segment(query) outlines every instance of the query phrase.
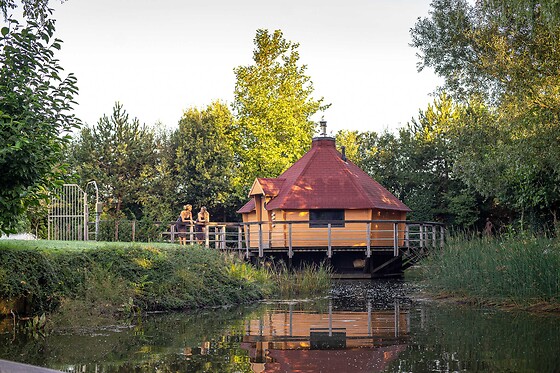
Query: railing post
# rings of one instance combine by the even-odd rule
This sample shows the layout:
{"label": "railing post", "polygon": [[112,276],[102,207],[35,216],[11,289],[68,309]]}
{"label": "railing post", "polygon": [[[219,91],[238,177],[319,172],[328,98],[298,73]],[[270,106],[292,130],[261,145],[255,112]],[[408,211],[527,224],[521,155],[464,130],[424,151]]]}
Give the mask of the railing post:
{"label": "railing post", "polygon": [[132,238],[132,242],[135,242],[135,238],[136,224],[136,220],[132,220],[131,224]]}
{"label": "railing post", "polygon": [[437,245],[436,228],[438,227],[435,225],[431,225],[432,229],[432,243],[434,249]]}
{"label": "railing post", "polygon": [[244,226],[245,230],[246,248],[246,257],[248,260],[250,256],[249,253],[251,240],[250,242],[250,233],[251,225],[249,224],[245,225]]}
{"label": "railing post", "polygon": [[195,225],[191,224],[189,226],[189,234],[190,244],[193,245],[194,243],[194,235],[193,237],[194,226]]}
{"label": "railing post", "polygon": [[410,247],[409,227],[409,226],[406,222],[405,224],[405,245],[408,250]]}
{"label": "railing post", "polygon": [[367,222],[369,223],[366,223],[366,257],[369,258],[371,257],[371,222]]}
{"label": "railing post", "polygon": [[238,251],[241,251],[242,249],[242,228],[240,224],[237,228],[238,232]]}
{"label": "railing post", "polygon": [[331,223],[328,223],[328,246],[327,255],[329,259],[332,257],[332,253],[331,236]]}
{"label": "railing post", "polygon": [[171,243],[174,243],[175,238],[175,234],[176,224],[172,224],[171,227],[170,231],[171,231],[170,237],[171,241]]}
{"label": "railing post", "polygon": [[442,249],[444,246],[445,229],[445,227],[446,226],[442,225],[440,227],[440,243]]}
{"label": "railing post", "polygon": [[209,226],[205,225],[203,227],[205,235],[205,244],[206,248],[208,248],[210,247],[209,242]]}
{"label": "railing post", "polygon": [[259,258],[261,258],[264,256],[263,243],[263,235],[262,226],[262,222],[259,222]]}
{"label": "railing post", "polygon": [[424,248],[424,238],[425,240],[424,233],[424,225],[422,222],[419,226],[419,230],[420,238],[419,236],[420,242],[420,248]]}
{"label": "railing post", "polygon": [[291,258],[293,257],[292,237],[292,223],[288,223],[288,257]]}
{"label": "railing post", "polygon": [[393,243],[394,255],[395,257],[399,255],[398,238],[398,223],[396,222],[394,223],[393,232]]}

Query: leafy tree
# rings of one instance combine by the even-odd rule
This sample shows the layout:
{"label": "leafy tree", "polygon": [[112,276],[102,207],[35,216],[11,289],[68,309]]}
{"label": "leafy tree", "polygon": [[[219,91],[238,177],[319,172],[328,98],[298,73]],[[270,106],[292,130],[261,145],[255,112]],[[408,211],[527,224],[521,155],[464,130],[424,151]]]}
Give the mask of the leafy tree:
{"label": "leafy tree", "polygon": [[468,104],[462,120],[461,138],[464,145],[456,170],[466,184],[474,186],[478,192],[488,197],[497,196],[497,203],[517,211],[522,221],[528,215],[541,224],[550,221],[557,225],[557,216],[560,205],[560,157],[557,144],[560,137],[560,52],[559,43],[560,37],[559,6],[557,2],[518,0],[488,0],[472,3],[462,0],[437,0],[432,2],[432,10],[429,18],[420,19],[412,30],[413,44],[420,52],[420,68],[431,67],[445,79],[445,88],[457,99]]}
{"label": "leafy tree", "polygon": [[41,199],[47,198],[49,188],[56,184],[64,172],[64,167],[60,162],[65,147],[69,141],[68,132],[77,127],[80,122],[72,112],[74,97],[77,93],[76,78],[71,74],[62,77],[62,69],[54,53],[61,48],[61,40],[54,38],[55,24],[53,19],[45,19],[40,23],[29,21],[23,25],[12,19],[8,19],[7,26],[1,28],[0,47],[0,134],[0,168],[2,176],[0,180],[0,232],[10,232],[14,230],[18,215],[22,214],[29,206],[39,205]]}
{"label": "leafy tree", "polygon": [[177,136],[177,146],[175,166],[178,183],[177,187],[178,197],[177,203],[191,203],[195,209],[203,205],[212,210],[214,216],[219,213],[222,217],[226,211],[233,212],[239,201],[231,196],[231,182],[235,168],[232,129],[233,116],[227,106],[220,102],[214,102],[202,111],[192,107],[186,111],[180,121]]}
{"label": "leafy tree", "polygon": [[313,114],[328,107],[328,105],[322,105],[323,99],[312,99],[314,89],[310,77],[306,75],[306,65],[299,65],[299,44],[285,40],[281,31],[277,30],[270,34],[268,30],[258,29],[254,40],[255,48],[253,55],[254,64],[235,68],[236,81],[233,108],[236,119],[236,135],[239,140],[236,151],[240,167],[234,179],[239,195],[244,195],[255,177],[276,177],[302,156],[309,147],[314,130],[314,124],[310,119]]}
{"label": "leafy tree", "polygon": [[148,175],[152,175],[153,171],[156,167],[157,156],[153,130],[141,124],[137,118],[131,120],[121,104],[116,102],[111,117],[104,115],[95,126],[85,126],[81,131],[74,145],[73,158],[74,169],[82,181],[95,180],[104,199],[108,204],[108,212],[114,216],[119,217],[125,214],[129,217],[141,217],[143,213],[139,198],[140,194],[148,185]]}

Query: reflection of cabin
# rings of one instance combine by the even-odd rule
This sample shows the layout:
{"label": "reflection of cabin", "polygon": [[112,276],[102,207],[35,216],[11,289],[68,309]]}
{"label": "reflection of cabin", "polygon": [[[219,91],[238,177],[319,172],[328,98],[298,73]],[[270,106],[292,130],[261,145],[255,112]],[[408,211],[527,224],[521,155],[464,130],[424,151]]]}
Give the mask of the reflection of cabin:
{"label": "reflection of cabin", "polygon": [[409,312],[401,309],[397,302],[392,309],[375,310],[369,302],[367,312],[334,311],[329,307],[329,313],[320,313],[292,310],[291,305],[289,310],[275,310],[255,319],[245,321],[243,341],[241,347],[249,351],[252,370],[260,373],[271,372],[381,372],[386,370],[390,362],[397,358],[398,354],[404,351],[409,338]]}
{"label": "reflection of cabin", "polygon": [[[261,246],[265,248],[288,247],[304,248],[326,246],[328,241],[334,247],[362,247],[366,245],[366,235],[370,236],[371,246],[384,247],[392,247],[394,240],[394,223],[384,221],[404,221],[410,209],[357,166],[346,159],[344,155],[336,150],[334,138],[324,136],[313,138],[312,148],[300,159],[277,178],[256,178],[249,193],[250,200],[237,212],[242,214],[244,223],[259,222],[264,223],[250,225],[247,243],[249,247],[254,248]],[[401,246],[404,239],[404,224],[399,224],[397,235]],[[368,224],[362,221],[377,221]]]}

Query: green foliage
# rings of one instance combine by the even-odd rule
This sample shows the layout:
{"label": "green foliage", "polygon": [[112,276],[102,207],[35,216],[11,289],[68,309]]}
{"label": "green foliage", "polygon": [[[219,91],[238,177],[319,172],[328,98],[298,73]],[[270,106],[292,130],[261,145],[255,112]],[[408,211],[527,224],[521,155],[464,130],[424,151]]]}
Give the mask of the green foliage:
{"label": "green foliage", "polygon": [[541,302],[560,305],[560,243],[559,239],[539,238],[524,234],[517,234],[500,239],[456,238],[448,241],[444,248],[430,256],[423,264],[426,280],[437,290],[457,296],[465,296],[481,301],[506,303],[510,302],[522,304],[527,306]]}
{"label": "green foliage", "polygon": [[93,127],[85,126],[74,143],[71,159],[75,172],[84,183],[90,180],[96,180],[101,195],[106,204],[107,212],[114,216],[120,217],[124,214],[130,217],[141,217],[142,211],[139,200],[142,193],[147,184],[146,176],[152,173],[157,163],[157,157],[154,131],[146,126],[141,124],[137,118],[131,120],[121,104],[116,102],[111,117],[104,115]]}
{"label": "green foliage", "polygon": [[316,100],[311,97],[314,90],[310,77],[306,75],[306,65],[299,65],[299,44],[285,40],[281,31],[277,30],[270,34],[268,30],[258,29],[254,40],[255,48],[253,55],[254,65],[235,67],[236,83],[233,106],[236,123],[235,134],[237,138],[236,154],[238,154],[239,169],[234,180],[240,195],[244,195],[256,177],[276,177],[300,158],[309,147],[314,130],[314,124],[310,119],[313,114],[326,109],[329,105],[322,105],[323,98]]}
{"label": "green foliage", "polygon": [[2,243],[0,249],[0,273],[3,279],[0,288],[0,300],[21,299],[27,300],[30,313],[56,310],[61,303],[72,301],[68,309],[103,310],[109,314],[131,303],[145,310],[162,310],[204,307],[247,302],[262,297],[261,284],[238,276],[231,276],[229,271],[230,259],[226,260],[220,252],[195,246],[186,249],[182,246],[170,245],[107,244],[87,245],[73,249],[53,247],[65,247],[63,243],[53,243],[50,248],[37,248],[29,243],[19,242],[17,247]]}
{"label": "green foliage", "polygon": [[[179,198],[177,199],[178,203],[189,203],[195,206],[205,206],[213,211],[218,208],[234,210],[239,201],[231,199],[232,189],[231,185],[235,167],[234,148],[235,138],[232,133],[234,120],[227,106],[219,102],[214,102],[202,111],[192,108],[185,111],[179,123],[179,128],[176,134],[177,138],[177,145],[175,165]],[[178,204],[177,211],[182,208]]]}
{"label": "green foliage", "polygon": [[47,189],[58,183],[64,172],[64,167],[59,163],[69,139],[67,133],[79,125],[79,121],[72,113],[74,97],[77,93],[76,78],[71,74],[62,77],[63,70],[55,56],[56,50],[60,50],[62,41],[53,37],[55,29],[53,19],[45,19],[40,23],[29,21],[24,26],[12,19],[8,19],[7,26],[2,28],[0,39],[0,126],[0,168],[2,175],[0,182],[0,232],[13,232],[19,216],[30,206],[38,205],[40,200],[47,198]]}
{"label": "green foliage", "polygon": [[433,2],[429,18],[419,19],[412,31],[413,45],[420,50],[419,68],[430,67],[446,80],[444,88],[456,99],[469,104],[461,116],[462,126],[458,126],[458,138],[462,145],[457,156],[456,172],[465,183],[487,198],[496,198],[496,204],[515,211],[522,224],[528,215],[541,226],[551,227],[556,224],[560,201],[560,154],[557,149],[560,135],[560,73],[557,67],[560,63],[560,50],[557,45],[560,35],[560,22],[557,2],[516,0],[512,2],[502,0],[469,2],[462,0],[438,0]]}

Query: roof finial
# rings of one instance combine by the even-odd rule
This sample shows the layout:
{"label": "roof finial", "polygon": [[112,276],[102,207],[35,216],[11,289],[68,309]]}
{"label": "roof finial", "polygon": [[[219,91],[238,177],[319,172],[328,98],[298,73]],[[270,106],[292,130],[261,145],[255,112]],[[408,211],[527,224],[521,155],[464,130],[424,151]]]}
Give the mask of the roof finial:
{"label": "roof finial", "polygon": [[326,137],[327,135],[326,129],[327,123],[324,119],[324,117],[322,117],[320,122],[319,123],[322,137]]}

